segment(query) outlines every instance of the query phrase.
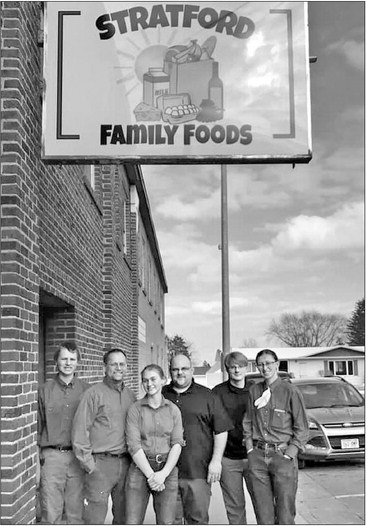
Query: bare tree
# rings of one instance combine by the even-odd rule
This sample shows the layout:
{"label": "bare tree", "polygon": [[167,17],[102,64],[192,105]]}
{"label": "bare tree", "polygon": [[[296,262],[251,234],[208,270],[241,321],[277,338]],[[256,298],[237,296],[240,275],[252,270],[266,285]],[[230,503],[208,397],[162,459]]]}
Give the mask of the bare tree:
{"label": "bare tree", "polygon": [[347,318],[337,314],[323,314],[316,311],[304,311],[298,314],[296,313],[285,313],[280,316],[279,321],[272,320],[271,324],[266,334],[279,340],[285,344],[292,347],[307,347],[330,346],[344,344],[347,338],[346,334]]}

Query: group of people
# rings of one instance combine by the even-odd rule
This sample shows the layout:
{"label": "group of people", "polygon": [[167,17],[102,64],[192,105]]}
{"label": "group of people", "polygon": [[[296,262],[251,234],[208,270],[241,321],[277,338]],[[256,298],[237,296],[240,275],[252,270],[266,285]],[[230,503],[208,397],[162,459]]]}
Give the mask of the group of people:
{"label": "group of people", "polygon": [[139,400],[124,382],[127,370],[127,356],[123,349],[111,348],[103,356],[105,376],[102,382],[90,385],[75,376],[81,354],[74,343],[66,341],[61,344],[55,354],[58,375],[40,387],[38,403],[38,436],[40,471],[41,522],[47,524],[104,524],[108,511],[109,496],[112,501],[113,524],[142,524],[151,495],[157,524],[209,524],[211,485],[219,480],[229,524],[247,524],[243,479],[251,497],[258,524],[294,524],[297,483],[297,453],[303,449],[308,438],[308,425],[301,395],[294,385],[278,377],[279,362],[275,352],[266,348],[256,356],[257,366],[264,380],[247,390],[245,386],[247,359],[241,352],[233,352],[225,356],[224,364],[229,378],[212,390],[194,382],[192,360],[185,354],[176,354],[170,361],[170,384],[159,364],[147,365],[141,372],[142,385],[146,395]]}

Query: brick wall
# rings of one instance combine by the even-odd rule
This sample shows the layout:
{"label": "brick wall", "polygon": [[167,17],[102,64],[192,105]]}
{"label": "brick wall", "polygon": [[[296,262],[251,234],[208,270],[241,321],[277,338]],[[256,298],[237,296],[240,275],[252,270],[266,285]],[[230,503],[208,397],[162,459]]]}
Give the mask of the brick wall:
{"label": "brick wall", "polygon": [[[2,364],[1,489],[1,524],[35,524],[36,490],[36,409],[38,384],[54,373],[53,352],[63,339],[74,339],[83,353],[78,375],[91,382],[99,381],[104,373],[102,358],[104,347],[121,345],[130,357],[127,383],[138,393],[139,355],[138,331],[139,299],[137,237],[138,208],[131,206],[130,187],[139,181],[138,193],[144,196],[144,190],[137,167],[104,166],[93,169],[95,186],[91,185],[90,168],[76,165],[47,165],[41,161],[41,104],[42,52],[40,34],[43,7],[41,2],[1,2],[1,248],[2,336],[1,359]],[[153,230],[145,195],[142,201],[145,223]],[[155,238],[151,236],[147,243],[157,244]]]}
{"label": "brick wall", "polygon": [[37,44],[37,37],[39,26],[39,7],[38,3],[2,2],[1,7],[1,208],[2,215],[1,232],[2,267],[1,271],[2,291],[2,345],[1,352],[2,370],[1,481],[2,500],[1,507],[1,524],[31,523],[34,519],[35,487],[37,358],[38,354],[38,293],[39,287],[38,246],[39,226],[37,214],[38,202],[37,179],[34,175],[39,166],[40,138],[41,130],[39,116],[41,109],[39,76],[40,66],[40,56]]}

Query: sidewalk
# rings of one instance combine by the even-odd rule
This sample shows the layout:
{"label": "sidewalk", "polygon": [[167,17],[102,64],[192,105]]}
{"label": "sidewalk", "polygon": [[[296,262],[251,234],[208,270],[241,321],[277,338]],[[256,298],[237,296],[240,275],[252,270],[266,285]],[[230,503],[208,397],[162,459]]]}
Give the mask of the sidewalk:
{"label": "sidewalk", "polygon": [[[296,503],[297,504],[296,525],[303,525],[308,524],[319,525],[324,524],[352,525],[365,524],[364,519],[364,512],[362,504],[358,503],[358,506],[351,505],[344,499],[338,499],[317,482],[317,478],[311,471],[301,470],[299,473],[299,484]],[[212,484],[212,494],[209,512],[210,524],[228,524],[219,483]],[[249,495],[245,489],[247,514],[247,524],[257,524],[252,504]],[[152,500],[150,499],[148,508],[146,514],[144,524],[151,525],[155,524],[155,516],[152,505]],[[110,509],[105,524],[111,524],[113,520]]]}

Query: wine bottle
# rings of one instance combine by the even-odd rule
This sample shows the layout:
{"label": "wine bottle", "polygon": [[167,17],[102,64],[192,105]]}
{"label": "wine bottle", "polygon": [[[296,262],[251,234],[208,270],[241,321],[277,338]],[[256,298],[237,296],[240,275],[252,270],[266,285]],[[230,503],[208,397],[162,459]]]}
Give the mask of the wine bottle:
{"label": "wine bottle", "polygon": [[208,87],[208,97],[215,105],[217,114],[219,119],[223,119],[223,83],[219,76],[219,66],[218,62],[214,61],[212,65],[212,76],[209,82]]}

